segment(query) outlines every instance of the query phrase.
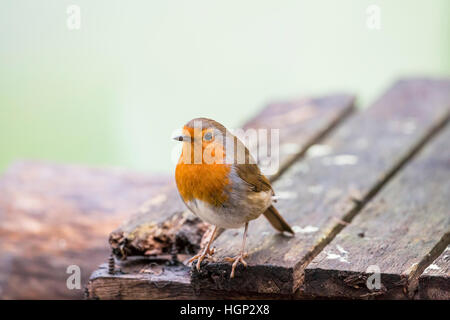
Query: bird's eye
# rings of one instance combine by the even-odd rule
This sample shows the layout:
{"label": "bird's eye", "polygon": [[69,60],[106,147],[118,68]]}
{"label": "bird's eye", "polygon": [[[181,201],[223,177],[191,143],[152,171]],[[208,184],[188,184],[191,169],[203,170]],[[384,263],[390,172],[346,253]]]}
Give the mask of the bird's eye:
{"label": "bird's eye", "polygon": [[212,132],[207,132],[204,136],[204,140],[207,141],[211,141],[213,137]]}

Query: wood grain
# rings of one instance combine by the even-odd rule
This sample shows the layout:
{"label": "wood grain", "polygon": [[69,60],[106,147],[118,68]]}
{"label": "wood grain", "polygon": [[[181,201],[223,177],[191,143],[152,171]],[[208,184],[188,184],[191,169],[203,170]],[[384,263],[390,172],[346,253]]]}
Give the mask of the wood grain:
{"label": "wood grain", "polygon": [[[433,141],[390,182],[382,190],[357,216],[311,263],[305,270],[304,291],[309,294],[359,298],[368,297],[399,299],[412,298],[417,289],[418,277],[425,269],[450,243],[450,154],[450,125]],[[381,276],[381,287],[369,289],[366,283],[367,278],[376,272]]]}
{"label": "wood grain", "polygon": [[[69,165],[60,165],[36,162],[21,162],[13,165],[1,176],[0,184],[0,299],[79,299],[84,297],[84,287],[90,275],[108,256],[110,251],[107,240],[108,233],[125,219],[132,211],[149,197],[158,193],[161,187],[168,183],[168,177],[132,173],[117,169],[103,169]],[[81,270],[81,289],[68,290],[65,282],[69,276],[66,271],[69,265],[78,265]]]}
{"label": "wood grain", "polygon": [[412,156],[436,132],[447,122],[450,99],[450,80],[412,79],[398,82],[367,110],[351,118],[320,145],[311,148],[304,159],[290,167],[274,185],[274,190],[281,198],[276,206],[279,211],[297,232],[295,237],[284,236],[273,231],[269,224],[261,218],[250,224],[247,249],[249,256],[246,260],[249,265],[246,269],[241,265],[237,268],[235,279],[229,279],[231,267],[229,263],[223,261],[223,257],[236,255],[241,242],[242,230],[228,230],[215,241],[217,262],[204,263],[200,272],[193,269],[191,282],[198,293],[205,294],[210,290],[291,294],[302,284],[305,267],[342,229],[376,193]]}
{"label": "wood grain", "polygon": [[[422,299],[445,300],[450,300],[450,246],[447,246],[440,256],[433,261],[424,271],[419,278],[419,298]],[[447,204],[447,213],[449,207]],[[448,192],[448,188],[446,191]]]}

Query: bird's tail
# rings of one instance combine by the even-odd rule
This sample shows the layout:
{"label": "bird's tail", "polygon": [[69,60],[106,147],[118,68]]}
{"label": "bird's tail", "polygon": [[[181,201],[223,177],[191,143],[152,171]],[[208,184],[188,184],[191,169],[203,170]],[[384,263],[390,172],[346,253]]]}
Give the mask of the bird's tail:
{"label": "bird's tail", "polygon": [[284,219],[273,205],[271,205],[264,213],[264,215],[275,229],[281,232],[285,231],[294,234],[294,232],[287,222]]}

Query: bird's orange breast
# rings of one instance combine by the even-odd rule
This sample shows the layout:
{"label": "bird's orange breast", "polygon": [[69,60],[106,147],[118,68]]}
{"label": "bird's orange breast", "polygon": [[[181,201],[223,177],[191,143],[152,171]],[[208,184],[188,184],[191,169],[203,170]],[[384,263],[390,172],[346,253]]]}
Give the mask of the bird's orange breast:
{"label": "bird's orange breast", "polygon": [[227,192],[231,190],[231,182],[229,176],[231,170],[231,166],[227,164],[186,164],[180,161],[176,167],[175,176],[177,187],[180,194],[184,201],[188,202],[194,199],[201,200],[215,206],[219,206],[228,199]]}

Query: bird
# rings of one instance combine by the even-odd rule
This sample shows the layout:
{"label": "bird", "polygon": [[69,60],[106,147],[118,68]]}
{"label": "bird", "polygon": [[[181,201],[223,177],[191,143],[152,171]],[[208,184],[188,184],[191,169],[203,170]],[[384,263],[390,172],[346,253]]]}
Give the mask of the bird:
{"label": "bird", "polygon": [[274,228],[280,232],[295,233],[273,205],[275,193],[268,178],[262,174],[257,164],[247,148],[238,138],[217,121],[207,118],[195,118],[185,124],[180,135],[175,136],[174,140],[183,142],[181,153],[175,171],[176,185],[181,198],[188,209],[199,218],[213,226],[213,230],[203,249],[189,260],[189,264],[197,260],[196,268],[199,272],[201,264],[204,259],[213,255],[214,251],[211,245],[219,229],[233,229],[244,228],[243,240],[239,254],[234,257],[228,257],[224,260],[232,263],[230,278],[234,278],[236,266],[241,263],[247,268],[245,246],[249,222],[263,214]]}

